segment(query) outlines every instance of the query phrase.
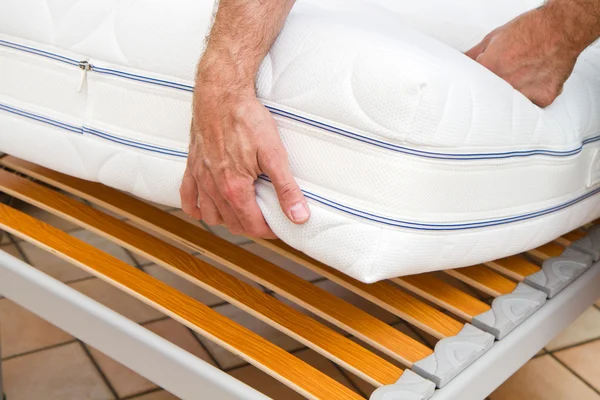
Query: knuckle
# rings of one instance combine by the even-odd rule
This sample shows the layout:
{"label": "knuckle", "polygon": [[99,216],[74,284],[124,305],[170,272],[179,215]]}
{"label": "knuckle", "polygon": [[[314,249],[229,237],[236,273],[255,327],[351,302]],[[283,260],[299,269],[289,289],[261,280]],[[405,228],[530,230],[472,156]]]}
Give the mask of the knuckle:
{"label": "knuckle", "polygon": [[229,179],[222,182],[221,187],[221,191],[224,198],[230,202],[237,204],[241,199],[243,195],[243,187],[237,180]]}
{"label": "knuckle", "polygon": [[262,162],[264,166],[269,169],[273,169],[277,167],[283,158],[283,150],[276,148],[271,148],[263,153]]}
{"label": "knuckle", "polygon": [[285,182],[279,185],[279,194],[282,200],[291,200],[295,198],[299,195],[299,190],[295,184],[291,182]]}

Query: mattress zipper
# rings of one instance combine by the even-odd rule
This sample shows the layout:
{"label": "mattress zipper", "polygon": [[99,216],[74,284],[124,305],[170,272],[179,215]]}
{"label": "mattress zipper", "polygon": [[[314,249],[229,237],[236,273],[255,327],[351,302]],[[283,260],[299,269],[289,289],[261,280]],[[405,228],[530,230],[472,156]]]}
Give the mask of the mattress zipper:
{"label": "mattress zipper", "polygon": [[[473,153],[442,153],[412,148],[381,140],[309,118],[266,104],[266,108],[273,114],[289,120],[318,128],[347,138],[355,140],[380,148],[399,153],[430,159],[460,161],[468,161],[519,158],[534,156],[569,157],[580,153],[586,145],[600,141],[600,135],[584,139],[579,146],[568,150],[552,150],[542,149],[520,150],[501,152]],[[55,53],[26,46],[0,39],[0,46],[26,52],[75,66],[81,69],[81,77],[77,92],[81,92],[89,71],[112,76],[189,92],[193,92],[193,86],[131,73],[113,69],[101,67],[92,64],[87,60],[78,60]]]}
{"label": "mattress zipper", "polygon": [[87,72],[91,70],[92,66],[88,61],[80,61],[79,63],[79,67],[81,70],[81,76],[80,83],[78,88],[78,92],[80,93],[87,78]]}

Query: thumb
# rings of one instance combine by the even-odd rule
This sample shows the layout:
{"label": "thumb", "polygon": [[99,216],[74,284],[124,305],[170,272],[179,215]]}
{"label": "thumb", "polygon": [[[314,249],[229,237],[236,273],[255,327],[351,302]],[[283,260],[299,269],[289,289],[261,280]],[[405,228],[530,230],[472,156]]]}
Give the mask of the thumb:
{"label": "thumb", "polygon": [[304,224],[310,217],[310,211],[306,200],[300,188],[291,172],[285,148],[281,144],[281,148],[276,150],[271,150],[263,158],[262,162],[260,163],[262,171],[268,175],[276,191],[281,208],[289,220],[297,224]]}

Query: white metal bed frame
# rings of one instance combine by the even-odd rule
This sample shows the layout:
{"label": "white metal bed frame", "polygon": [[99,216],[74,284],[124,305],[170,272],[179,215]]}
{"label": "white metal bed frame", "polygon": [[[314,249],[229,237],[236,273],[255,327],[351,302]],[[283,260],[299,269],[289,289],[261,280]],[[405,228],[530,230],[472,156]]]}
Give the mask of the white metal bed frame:
{"label": "white metal bed frame", "polygon": [[[492,332],[497,329],[495,342],[489,333],[476,333],[475,339],[485,335],[485,350],[471,350],[474,363],[469,367],[462,361],[443,357],[436,362],[457,362],[460,370],[451,377],[439,375],[444,382],[433,392],[434,384],[406,368],[397,384],[385,384],[370,397],[375,400],[418,400],[430,397],[434,400],[481,400],[491,393],[600,297],[600,226],[595,226],[587,231],[572,232],[545,246],[532,250],[533,256],[545,260],[541,268],[529,263],[530,272],[520,278],[535,285],[546,281],[540,288],[553,294],[539,302],[540,292],[520,283],[515,283],[482,266],[447,272],[469,285],[495,295],[490,311],[473,317],[473,322]],[[126,318],[4,251],[0,251],[0,294],[101,351],[117,361],[184,400],[220,399],[267,399],[265,395]],[[273,276],[286,277],[277,266],[266,263],[260,258],[249,261],[248,253],[203,231],[194,230],[191,225],[112,189],[55,173],[18,160],[6,158],[3,164],[81,196],[133,218],[167,232],[186,231],[194,237],[204,236],[203,248],[217,258],[227,253],[237,254],[239,264],[263,263],[265,277]],[[35,205],[37,200],[48,211],[77,220],[88,228],[97,222],[114,241],[120,241],[117,227],[126,224],[55,192],[5,171],[0,171],[2,189]],[[366,285],[351,281],[327,267],[305,262],[292,250],[283,252],[287,257],[356,292],[385,309],[392,304],[401,307],[390,295],[391,286]],[[105,272],[96,271],[101,276],[128,268],[126,264],[115,264],[91,247],[83,250],[84,243],[67,242],[68,235],[49,226],[41,242],[63,234],[64,245],[56,244],[57,254],[79,250],[88,257],[91,264],[104,265]],[[410,291],[422,296],[431,296],[430,300],[449,311],[460,304],[458,295],[448,284],[430,277],[430,287],[418,285]],[[11,223],[43,229],[44,224],[9,207],[2,206],[3,225],[10,231],[21,232]],[[462,330],[457,336],[442,338],[435,346],[435,354],[446,354],[445,346],[480,346],[469,336],[461,338]],[[366,319],[369,323],[361,328],[365,333],[370,328],[382,329],[378,339],[396,343],[403,338],[377,324],[382,321]],[[124,230],[138,239],[137,246],[162,246],[141,231]],[[446,316],[418,301],[402,295],[398,297],[431,315]],[[358,309],[346,308],[343,303],[333,301],[357,319],[371,317]],[[510,269],[506,261],[497,260],[497,268],[515,277],[520,269]],[[326,345],[337,345],[358,351],[340,337],[331,337]],[[301,283],[298,277],[287,275],[289,282],[307,290],[316,290]],[[302,377],[312,377],[304,383],[313,391],[317,376],[303,373]],[[317,291],[301,295],[306,301],[308,294],[332,302],[331,298]],[[174,252],[173,266],[179,265],[176,248],[163,247],[163,251]],[[426,376],[429,370],[421,365],[415,370],[420,361],[413,364],[413,370]],[[270,283],[292,290],[290,285],[276,279]],[[153,293],[168,293],[171,288],[156,286]],[[512,305],[531,311],[519,314],[511,310]],[[212,315],[191,313],[200,325],[207,323],[198,315]],[[2,368],[0,361],[0,399],[3,393]],[[379,368],[387,361],[372,359],[375,367]],[[291,359],[283,358],[287,361],[279,366],[289,370]],[[262,359],[266,364],[286,354]],[[197,310],[192,303],[184,303],[188,310]],[[254,341],[254,348],[262,348],[261,341]],[[457,297],[453,303],[448,297],[451,293]],[[495,316],[490,325],[489,314],[493,311]],[[513,318],[513,324],[506,325],[508,317]],[[380,290],[387,293],[387,297],[378,295]],[[320,394],[311,398],[327,399]],[[27,229],[19,235],[29,236]],[[471,325],[461,323],[463,330]],[[199,243],[186,242],[191,247]],[[593,260],[599,260],[586,270]],[[142,275],[132,275],[143,281]],[[252,279],[259,280],[260,273]],[[265,242],[262,246],[274,246]]]}
{"label": "white metal bed frame", "polygon": [[[22,261],[0,250],[0,293],[20,305],[97,349],[177,396],[185,400],[208,399],[226,400],[231,399],[259,400],[269,398],[254,389],[133,322]],[[504,339],[495,343],[492,349],[446,386],[436,391],[433,400],[480,400],[486,397],[539,351],[555,336],[574,321],[583,311],[596,301],[600,294],[600,261],[557,296],[546,303],[540,310]],[[2,389],[2,382],[0,377],[0,394]]]}

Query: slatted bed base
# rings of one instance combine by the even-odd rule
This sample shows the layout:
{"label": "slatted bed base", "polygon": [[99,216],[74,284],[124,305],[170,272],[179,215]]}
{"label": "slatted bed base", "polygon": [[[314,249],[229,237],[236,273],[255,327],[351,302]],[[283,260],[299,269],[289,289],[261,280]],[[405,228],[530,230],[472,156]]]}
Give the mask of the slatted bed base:
{"label": "slatted bed base", "polygon": [[[258,244],[289,259],[398,317],[416,333],[421,332],[431,340],[418,340],[321,287],[199,227],[133,197],[102,185],[67,176],[10,156],[0,158],[0,191],[58,216],[111,241],[202,288],[306,346],[377,389],[369,397],[381,400],[467,398],[468,377],[481,380],[482,373],[493,368],[497,377],[486,384],[474,381],[470,394],[486,396],[556,334],[571,321],[600,295],[600,239],[599,226],[586,226],[532,251],[481,265],[447,271],[402,277],[373,284],[361,283],[276,240],[254,240]],[[163,282],[51,226],[6,205],[0,204],[0,228],[56,255],[155,308],[275,378],[309,399],[359,399],[364,397],[267,340]],[[142,328],[76,294],[72,290],[6,254],[0,254],[0,292],[99,349],[184,399],[209,398],[198,395],[200,383],[209,385],[218,398],[264,398],[259,393],[184,352],[173,348]],[[97,317],[92,324],[113,337],[108,340],[68,317],[87,313]],[[548,325],[549,317],[540,318],[553,310],[569,310],[558,322],[537,333],[538,327]],[[114,344],[122,340],[130,343],[134,336],[138,340],[125,355],[115,351]],[[140,364],[135,359],[136,350],[148,355],[157,364]],[[239,275],[277,294],[273,296],[235,276]],[[157,365],[170,367],[181,374],[159,374]],[[189,253],[193,251],[225,268],[218,268]],[[50,304],[63,306],[69,313],[58,313]],[[106,210],[109,214],[76,199],[76,197]],[[444,397],[447,393],[463,393],[458,397]],[[26,292],[14,288],[30,288]]]}

